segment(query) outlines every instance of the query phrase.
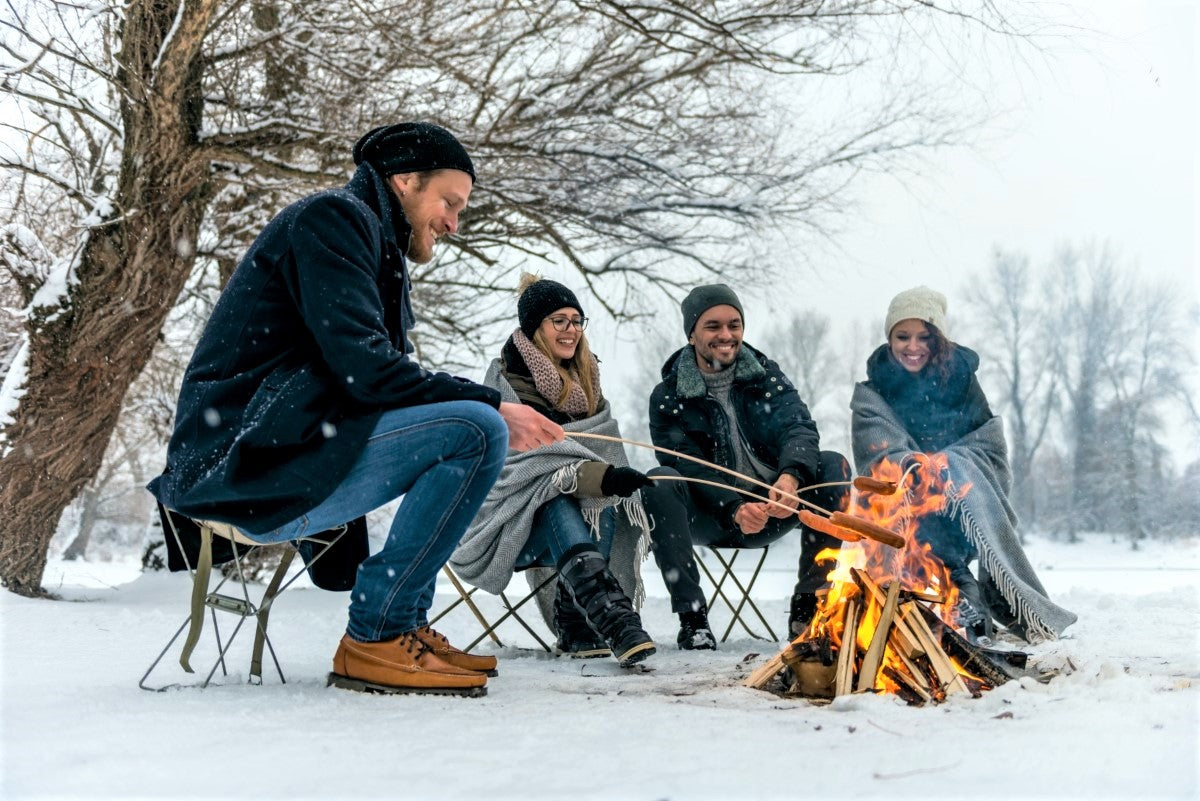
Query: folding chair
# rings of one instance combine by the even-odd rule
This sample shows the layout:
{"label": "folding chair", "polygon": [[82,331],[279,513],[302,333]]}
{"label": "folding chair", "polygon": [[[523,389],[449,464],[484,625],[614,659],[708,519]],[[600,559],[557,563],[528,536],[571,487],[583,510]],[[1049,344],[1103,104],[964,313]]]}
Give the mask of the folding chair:
{"label": "folding chair", "polygon": [[[192,577],[191,611],[139,681],[139,688],[158,692],[179,685],[149,686],[146,681],[185,629],[189,631],[180,653],[179,663],[186,672],[195,673],[190,661],[203,629],[205,607],[210,611],[218,656],[199,687],[207,687],[218,668],[227,676],[225,657],[247,618],[255,618],[256,631],[250,666],[250,683],[262,684],[262,656],[264,643],[270,654],[281,683],[287,683],[267,631],[270,611],[275,599],[305,571],[297,571],[288,581],[282,582],[297,551],[295,547],[287,548],[258,602],[251,601],[249,582],[242,564],[254,551],[277,543],[264,544],[250,540],[229,524],[194,520],[200,531],[200,548],[195,567],[191,564],[173,517],[168,514],[164,518]],[[218,537],[231,541],[234,567],[210,589],[213,560],[213,540]],[[302,542],[312,542],[317,548],[308,564],[310,566],[327,553],[347,532],[344,524],[335,536],[329,539],[302,537],[287,543],[294,546]],[[218,611],[234,615],[239,619],[226,640],[222,638],[217,615]],[[219,592],[230,580],[237,586],[232,594]]]}
{"label": "folding chair", "polygon": [[[748,605],[755,615],[766,629],[770,641],[778,641],[775,633],[751,596],[752,591],[768,555],[769,546],[763,547],[748,582],[744,586],[734,570],[734,566],[738,558],[746,549],[731,549],[732,555],[727,560],[718,548],[704,545],[715,557],[723,570],[719,579],[715,578],[698,551],[694,552],[694,559],[715,589],[708,603],[708,608],[711,612],[717,598],[721,599],[733,615],[721,638],[721,642],[727,642],[735,623],[739,623],[752,638],[767,640],[751,629],[742,615],[744,608]],[[723,589],[726,579],[730,580],[740,594],[740,598],[736,606]]]}
{"label": "folding chair", "polygon": [[470,651],[484,639],[489,637],[499,648],[505,645],[496,633],[496,629],[511,617],[525,629],[545,651],[552,652],[552,647],[521,617],[518,610],[530,601],[535,599],[540,591],[551,584],[557,577],[557,572],[550,568],[546,577],[539,580],[528,593],[513,603],[503,590],[498,596],[505,610],[495,621],[489,621],[472,596],[479,590],[474,587],[467,589],[448,564],[442,569],[459,596],[429,621],[431,626],[443,618],[462,603],[468,608],[483,628],[482,633],[463,649]]}

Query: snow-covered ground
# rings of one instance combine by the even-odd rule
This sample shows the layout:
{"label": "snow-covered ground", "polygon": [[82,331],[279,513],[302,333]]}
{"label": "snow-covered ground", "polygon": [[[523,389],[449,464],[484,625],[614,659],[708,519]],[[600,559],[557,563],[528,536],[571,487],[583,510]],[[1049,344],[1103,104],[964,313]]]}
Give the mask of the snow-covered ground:
{"label": "snow-covered ground", "polygon": [[[234,675],[223,686],[152,693],[137,689],[138,678],[184,616],[187,577],[138,573],[133,565],[52,562],[45,582],[63,601],[32,601],[0,591],[3,637],[0,659],[0,798],[487,799],[719,799],[970,798],[1020,799],[1197,798],[1200,792],[1200,539],[1136,551],[1098,535],[1077,546],[1034,540],[1028,550],[1052,596],[1081,616],[1064,640],[1031,648],[1036,662],[1073,671],[1047,684],[1009,683],[976,700],[958,697],[943,706],[908,708],[892,697],[854,696],[821,706],[741,688],[744,673],[780,647],[737,632],[717,653],[683,653],[674,648],[675,624],[652,562],[647,563],[647,627],[664,645],[647,672],[623,672],[610,660],[569,661],[532,650],[533,640],[516,625],[500,629],[510,647],[494,649],[502,663],[485,699],[367,696],[324,687],[324,676],[344,623],[346,596],[305,588],[290,590],[273,612],[271,629],[289,681],[283,686],[269,673],[263,687],[244,684],[245,652],[233,656]],[[773,551],[756,594],[773,626],[783,627],[796,553],[783,546]],[[439,625],[457,643],[474,638],[477,625],[464,609]]]}

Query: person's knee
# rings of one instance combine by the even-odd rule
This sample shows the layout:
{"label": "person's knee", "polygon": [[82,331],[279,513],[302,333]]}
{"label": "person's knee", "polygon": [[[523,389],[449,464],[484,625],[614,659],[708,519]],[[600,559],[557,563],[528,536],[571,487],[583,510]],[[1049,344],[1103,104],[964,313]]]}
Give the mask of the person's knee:
{"label": "person's knee", "polygon": [[462,401],[457,404],[456,415],[466,423],[466,427],[472,432],[475,446],[482,450],[485,458],[506,455],[508,447],[508,427],[497,409],[485,403],[477,401]]}
{"label": "person's knee", "polygon": [[660,466],[647,471],[646,475],[652,478],[662,478],[663,480],[654,482],[652,486],[642,490],[643,496],[647,503],[656,508],[664,502],[674,502],[687,503],[689,497],[687,482],[680,480],[682,476],[678,470],[672,467]]}
{"label": "person's knee", "polygon": [[839,452],[823,450],[819,454],[820,481],[849,481],[851,476],[851,467],[846,457]]}

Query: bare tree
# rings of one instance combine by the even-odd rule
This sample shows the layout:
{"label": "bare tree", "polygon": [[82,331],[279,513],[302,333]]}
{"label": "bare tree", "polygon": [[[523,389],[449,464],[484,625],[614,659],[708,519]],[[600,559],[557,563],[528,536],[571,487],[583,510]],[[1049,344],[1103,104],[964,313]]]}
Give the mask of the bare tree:
{"label": "bare tree", "polygon": [[971,282],[966,292],[976,329],[975,345],[981,353],[985,372],[996,376],[1003,391],[992,401],[1007,417],[1010,460],[1014,479],[1012,493],[1015,505],[1022,518],[1030,522],[1036,519],[1036,505],[1033,491],[1035,457],[1046,436],[1057,403],[1058,377],[1053,365],[1055,351],[1048,346],[1044,312],[1037,307],[1044,293],[1035,290],[1028,256],[995,248],[990,271]]}
{"label": "bare tree", "polygon": [[1103,491],[1103,476],[1107,455],[1107,445],[1100,437],[1100,413],[1106,403],[1105,358],[1114,345],[1113,336],[1117,323],[1118,289],[1115,256],[1108,246],[1090,246],[1086,248],[1065,248],[1060,251],[1053,267],[1053,286],[1058,290],[1057,301],[1050,317],[1049,340],[1053,353],[1053,368],[1061,381],[1066,401],[1063,410],[1063,421],[1070,452],[1070,491],[1066,511],[1068,541],[1075,542],[1081,526],[1094,529],[1099,526],[1098,502]]}
{"label": "bare tree", "polygon": [[484,173],[464,226],[472,232],[449,257],[412,272],[428,333],[417,342],[425,358],[447,364],[497,316],[495,293],[525,258],[569,264],[612,314],[637,314],[637,286],[669,293],[684,282],[760,264],[744,236],[779,222],[819,229],[854,175],[958,133],[940,103],[899,81],[844,125],[785,148],[779,135],[785,119],[772,94],[743,91],[773,73],[813,80],[848,73],[876,56],[871,37],[888,36],[897,53],[910,37],[927,49],[942,30],[960,27],[1007,36],[1015,31],[988,0],[956,0],[938,7],[920,0],[699,2],[695,4],[502,0],[307,3],[296,0],[116,0],[82,6],[60,3],[27,5],[0,22],[2,88],[22,112],[11,128],[23,143],[0,157],[8,177],[2,190],[14,213],[0,263],[15,277],[24,307],[25,394],[5,427],[0,460],[0,580],[15,593],[39,594],[48,543],[61,510],[96,475],[128,387],[145,366],[168,313],[202,251],[226,267],[279,202],[344,177],[350,141],[367,126],[400,118],[434,118],[461,133]]}
{"label": "bare tree", "polygon": [[834,389],[840,377],[839,365],[843,362],[835,351],[830,333],[832,324],[828,316],[812,310],[796,311],[766,331],[763,338],[763,351],[780,365],[784,372],[795,384],[801,399],[814,410]]}
{"label": "bare tree", "polygon": [[1134,550],[1148,534],[1143,517],[1144,498],[1161,488],[1164,471],[1152,469],[1160,447],[1156,442],[1161,423],[1160,413],[1166,402],[1184,395],[1185,376],[1192,365],[1192,354],[1188,351],[1176,294],[1169,286],[1159,285],[1127,288],[1121,292],[1121,302],[1114,316],[1117,325],[1112,333],[1112,345],[1103,356],[1103,372],[1112,392],[1110,415],[1116,441],[1111,443],[1112,464],[1118,466],[1108,487],[1120,487],[1120,491],[1112,494],[1119,500],[1122,522]]}

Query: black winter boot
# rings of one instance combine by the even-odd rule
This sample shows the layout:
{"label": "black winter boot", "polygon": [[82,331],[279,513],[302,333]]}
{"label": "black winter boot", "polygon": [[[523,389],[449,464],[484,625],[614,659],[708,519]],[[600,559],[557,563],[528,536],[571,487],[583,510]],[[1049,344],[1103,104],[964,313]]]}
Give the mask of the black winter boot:
{"label": "black winter boot", "polygon": [[818,607],[818,598],[815,592],[795,592],[791,598],[789,611],[788,628],[791,640],[807,631]]}
{"label": "black winter boot", "polygon": [[584,612],[588,622],[602,635],[623,668],[627,667],[655,653],[656,647],[651,637],[644,631],[638,614],[634,611],[632,602],[625,594],[609,569],[607,562],[598,550],[589,547],[567,552],[559,566],[560,577],[575,602]]}
{"label": "black winter boot", "polygon": [[592,628],[583,612],[575,603],[561,578],[556,584],[556,592],[554,604],[553,624],[557,635],[556,652],[575,658],[591,658],[609,656],[612,652],[601,636]]}
{"label": "black winter boot", "polygon": [[992,644],[993,629],[990,613],[984,602],[982,588],[968,566],[951,568],[950,579],[959,590],[959,597],[954,611],[958,624],[964,627],[967,639],[974,644],[987,647]]}
{"label": "black winter boot", "polygon": [[717,644],[704,610],[679,613],[680,629],[677,638],[678,647],[683,650],[717,650]]}

